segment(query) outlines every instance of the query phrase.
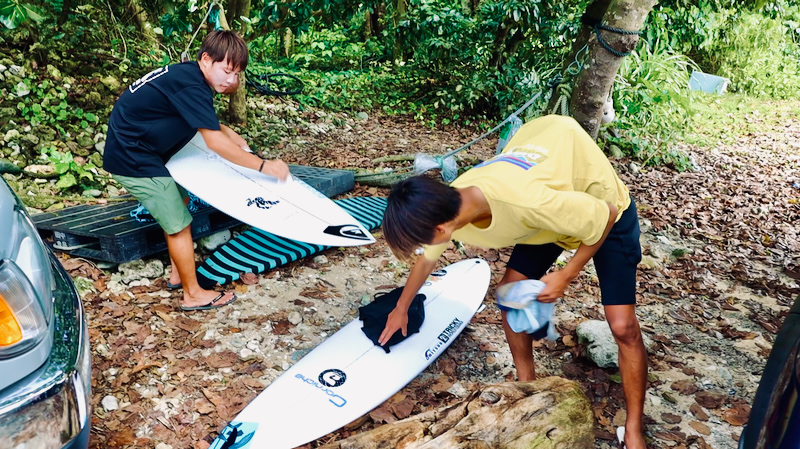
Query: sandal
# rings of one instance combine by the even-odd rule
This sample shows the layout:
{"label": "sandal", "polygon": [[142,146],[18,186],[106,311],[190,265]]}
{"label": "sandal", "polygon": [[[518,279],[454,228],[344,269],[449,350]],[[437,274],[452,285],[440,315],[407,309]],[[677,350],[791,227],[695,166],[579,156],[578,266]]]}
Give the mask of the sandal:
{"label": "sandal", "polygon": [[625,444],[624,440],[625,434],[625,426],[621,426],[616,429],[616,434],[620,449],[624,449],[626,447]]}
{"label": "sandal", "polygon": [[184,311],[210,310],[226,306],[231,304],[238,298],[234,293],[232,299],[224,303],[216,304],[225,296],[227,292],[222,292],[215,298],[212,301],[205,305],[191,307],[181,304],[180,308]]}
{"label": "sandal", "polygon": [[174,284],[170,283],[167,279],[166,284],[166,286],[167,290],[174,290],[182,288],[182,282],[176,283],[178,284]]}

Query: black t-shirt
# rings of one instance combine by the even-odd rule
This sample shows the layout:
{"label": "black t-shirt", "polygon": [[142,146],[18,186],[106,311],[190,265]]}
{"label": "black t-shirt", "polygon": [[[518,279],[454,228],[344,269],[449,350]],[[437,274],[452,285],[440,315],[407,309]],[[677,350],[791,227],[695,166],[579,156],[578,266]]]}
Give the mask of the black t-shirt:
{"label": "black t-shirt", "polygon": [[206,82],[197,62],[186,62],[179,64],[171,65],[154,70],[130,85],[117,101],[111,113],[104,153],[104,168],[110,173],[133,177],[157,177],[170,176],[164,164],[195,135],[199,128],[219,130],[220,126],[213,104],[213,91]]}

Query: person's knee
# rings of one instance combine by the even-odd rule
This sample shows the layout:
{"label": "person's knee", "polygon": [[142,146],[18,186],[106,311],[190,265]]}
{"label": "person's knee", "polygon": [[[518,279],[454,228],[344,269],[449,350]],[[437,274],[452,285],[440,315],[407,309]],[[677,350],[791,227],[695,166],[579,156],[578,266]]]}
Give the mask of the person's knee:
{"label": "person's knee", "polygon": [[609,322],[612,334],[619,345],[638,345],[642,340],[641,330],[635,317],[625,319],[617,319]]}

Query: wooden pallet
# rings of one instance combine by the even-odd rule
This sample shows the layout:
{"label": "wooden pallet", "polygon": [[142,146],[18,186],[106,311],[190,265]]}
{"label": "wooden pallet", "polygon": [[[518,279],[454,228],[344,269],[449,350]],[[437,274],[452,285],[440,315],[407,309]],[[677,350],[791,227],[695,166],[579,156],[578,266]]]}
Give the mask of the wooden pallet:
{"label": "wooden pallet", "polygon": [[[166,250],[166,243],[162,229],[157,223],[142,223],[130,217],[130,211],[138,206],[138,201],[125,201],[99,205],[87,205],[70,207],[59,211],[37,214],[31,217],[40,234],[55,249],[75,256],[116,263],[127,262]],[[329,197],[349,191],[354,187],[353,173],[349,171],[290,165],[291,173]],[[203,208],[192,214],[192,236],[196,239],[239,225],[239,221],[211,207]]]}

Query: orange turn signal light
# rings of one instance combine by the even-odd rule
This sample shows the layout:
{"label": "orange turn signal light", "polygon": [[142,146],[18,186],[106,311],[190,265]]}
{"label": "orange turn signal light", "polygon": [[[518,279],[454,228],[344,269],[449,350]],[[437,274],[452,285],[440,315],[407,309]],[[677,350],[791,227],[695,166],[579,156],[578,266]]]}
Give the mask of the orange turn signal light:
{"label": "orange turn signal light", "polygon": [[22,333],[21,328],[14,314],[8,305],[4,297],[0,294],[0,347],[12,345],[22,339]]}

